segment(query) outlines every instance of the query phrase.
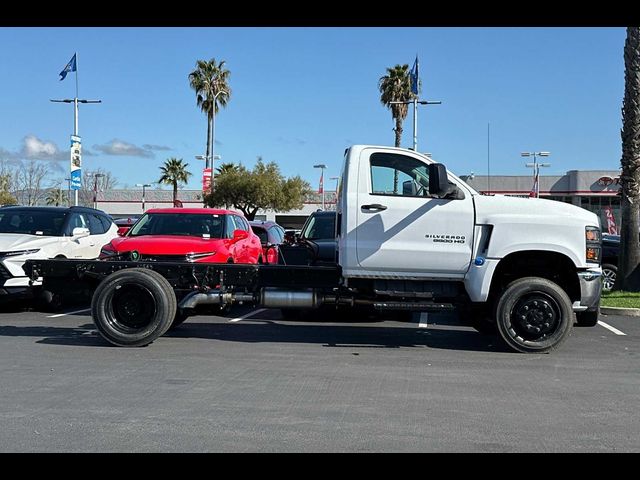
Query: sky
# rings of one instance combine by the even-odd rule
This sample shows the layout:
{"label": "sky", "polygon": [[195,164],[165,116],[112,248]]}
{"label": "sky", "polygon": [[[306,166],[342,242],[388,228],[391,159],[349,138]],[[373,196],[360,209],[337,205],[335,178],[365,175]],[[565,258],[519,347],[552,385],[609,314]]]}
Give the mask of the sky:
{"label": "sky", "polygon": [[[0,32],[0,158],[9,161],[34,158],[48,163],[51,179],[65,179],[69,169],[69,135],[73,133],[73,105],[48,101],[75,97],[76,72],[60,81],[59,73],[77,51],[79,98],[103,100],[101,104],[79,106],[79,133],[82,138],[84,170],[106,169],[114,173],[121,188],[158,181],[161,166],[168,157],[182,158],[194,174],[186,188],[201,188],[202,161],[194,158],[205,153],[207,123],[187,79],[197,60],[225,60],[230,73],[231,99],[216,117],[215,152],[222,160],[253,167],[258,157],[277,163],[285,176],[299,175],[317,189],[320,172],[312,166],[325,163],[325,190],[333,189],[331,178],[339,175],[345,148],[353,144],[394,145],[394,123],[389,110],[380,103],[378,81],[392,65],[420,63],[421,99],[443,103],[418,107],[418,151],[428,152],[455,174],[498,175],[531,175],[521,151],[551,151],[541,174],[560,175],[570,170],[617,170],[621,162],[621,111],[624,89],[623,49],[626,33],[623,27],[455,27],[1,27]],[[411,110],[404,124],[402,147],[412,147],[413,118]]]}

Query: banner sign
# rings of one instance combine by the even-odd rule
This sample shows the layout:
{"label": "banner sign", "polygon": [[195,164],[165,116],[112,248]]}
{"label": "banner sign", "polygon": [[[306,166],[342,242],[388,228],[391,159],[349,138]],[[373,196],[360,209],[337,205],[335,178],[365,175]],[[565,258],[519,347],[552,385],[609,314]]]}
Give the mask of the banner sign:
{"label": "banner sign", "polygon": [[204,168],[203,171],[202,183],[203,187],[203,192],[206,192],[210,190],[211,184],[211,168]]}
{"label": "banner sign", "polygon": [[70,165],[70,177],[71,181],[70,186],[71,190],[80,190],[82,187],[81,158],[81,136],[71,135],[70,150],[71,148]]}

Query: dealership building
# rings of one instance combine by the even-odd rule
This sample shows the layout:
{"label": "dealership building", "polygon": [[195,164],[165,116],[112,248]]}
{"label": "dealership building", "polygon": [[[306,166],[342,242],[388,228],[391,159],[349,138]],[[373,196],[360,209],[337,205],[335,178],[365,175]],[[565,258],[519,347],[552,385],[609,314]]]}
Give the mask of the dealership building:
{"label": "dealership building", "polygon": [[[570,170],[564,175],[552,176],[539,176],[539,197],[573,204],[591,211],[599,216],[603,230],[606,232],[612,217],[618,230],[621,222],[620,205],[620,199],[619,170]],[[490,176],[471,175],[460,177],[475,189],[485,194],[495,194],[524,197],[531,196],[534,182],[532,176]]]}
{"label": "dealership building", "polygon": [[[571,170],[563,175],[539,176],[539,197],[543,198],[570,203],[594,212],[599,215],[604,232],[611,223],[607,216],[608,212],[619,229],[620,221],[619,170]],[[533,186],[533,176],[492,176],[470,175],[460,177],[482,194],[530,197]],[[115,189],[97,193],[96,206],[116,218],[141,216],[143,209],[142,190],[124,189]],[[255,219],[275,221],[286,228],[300,228],[306,219],[312,212],[322,208],[322,194],[312,193],[307,196],[301,209],[284,212],[258,211]],[[144,209],[157,208],[167,208],[172,206],[172,190],[145,190]],[[184,207],[202,207],[202,190],[178,190],[178,198]],[[326,191],[324,195],[325,209],[334,211],[336,203],[336,193]]]}

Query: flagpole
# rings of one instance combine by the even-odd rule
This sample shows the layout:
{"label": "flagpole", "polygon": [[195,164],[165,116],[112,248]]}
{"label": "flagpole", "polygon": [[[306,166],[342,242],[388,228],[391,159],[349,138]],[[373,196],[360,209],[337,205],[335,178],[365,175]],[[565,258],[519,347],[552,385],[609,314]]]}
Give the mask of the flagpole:
{"label": "flagpole", "polygon": [[413,150],[417,152],[417,111],[418,113],[417,106],[417,95],[415,99],[414,97],[413,105],[414,109],[413,128]]}
{"label": "flagpole", "polygon": [[75,69],[76,77],[76,98],[80,97],[79,96],[78,91],[78,61],[77,52],[74,53],[74,54],[76,61],[75,60],[76,66],[76,71]]}

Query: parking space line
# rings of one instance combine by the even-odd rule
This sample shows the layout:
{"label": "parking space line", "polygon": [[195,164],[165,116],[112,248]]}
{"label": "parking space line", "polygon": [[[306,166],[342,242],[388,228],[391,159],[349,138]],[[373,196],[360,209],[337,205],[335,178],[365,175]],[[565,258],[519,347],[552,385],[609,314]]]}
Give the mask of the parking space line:
{"label": "parking space line", "polygon": [[619,335],[626,335],[625,333],[608,324],[604,322],[599,320],[598,323],[598,324],[607,329],[613,332],[614,334]]}
{"label": "parking space line", "polygon": [[71,315],[79,313],[88,312],[92,310],[89,308],[85,308],[85,309],[74,311],[57,314],[53,315],[47,316],[47,318],[56,318],[68,315]]}
{"label": "parking space line", "polygon": [[255,310],[248,313],[240,317],[235,318],[229,321],[228,323],[237,322],[267,310],[266,308],[262,308],[262,309]]}

